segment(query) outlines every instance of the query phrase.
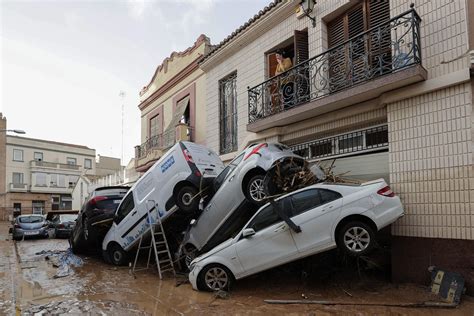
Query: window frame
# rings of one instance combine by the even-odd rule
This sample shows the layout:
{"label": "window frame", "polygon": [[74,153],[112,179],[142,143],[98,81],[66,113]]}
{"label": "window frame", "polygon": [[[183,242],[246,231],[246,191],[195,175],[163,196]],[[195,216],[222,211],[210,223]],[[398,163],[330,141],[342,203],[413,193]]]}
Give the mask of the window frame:
{"label": "window frame", "polygon": [[[34,152],[34,160],[37,161],[44,161],[44,156],[43,152]],[[41,159],[40,157],[38,160],[37,155],[41,155]]]}
{"label": "window frame", "polygon": [[[18,172],[13,172],[12,175],[12,182],[15,186],[16,183],[16,185],[25,184],[24,181],[24,173]],[[20,175],[19,179],[20,181],[21,182],[17,183],[15,181],[15,175]]]}
{"label": "window frame", "polygon": [[[92,159],[89,158],[85,158],[84,161],[84,169],[92,169]],[[88,167],[86,162],[90,162],[90,166]]]}
{"label": "window frame", "polygon": [[[236,151],[238,147],[238,104],[237,81],[237,72],[236,70],[218,81],[219,111],[219,152],[221,155]],[[232,105],[227,104],[228,94],[224,94],[227,89],[231,90],[232,100]],[[229,131],[226,126],[228,122],[231,126]],[[228,84],[231,84],[230,88],[226,88]],[[231,136],[225,137],[222,136],[227,134]],[[230,144],[226,143],[229,139]]]}
{"label": "window frame", "polygon": [[[18,149],[14,148],[13,151],[13,161],[22,162],[24,162],[24,153],[23,149]],[[19,153],[21,157],[18,159],[16,159],[16,153]]]}
{"label": "window frame", "polygon": [[[66,164],[76,166],[77,164],[77,159],[73,157],[67,157],[66,160]],[[73,165],[71,162],[70,164],[70,161],[74,161]]]}

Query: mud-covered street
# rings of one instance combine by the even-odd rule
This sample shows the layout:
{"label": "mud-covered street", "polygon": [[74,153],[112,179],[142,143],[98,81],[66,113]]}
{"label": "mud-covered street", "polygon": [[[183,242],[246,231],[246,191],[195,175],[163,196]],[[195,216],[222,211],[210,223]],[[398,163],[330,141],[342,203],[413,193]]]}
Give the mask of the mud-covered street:
{"label": "mud-covered street", "polygon": [[[0,223],[0,314],[11,315],[89,314],[94,315],[174,315],[191,314],[195,315],[226,314],[287,314],[332,315],[338,314],[361,315],[407,314],[414,315],[474,315],[474,299],[464,296],[461,306],[455,309],[415,308],[396,307],[387,305],[413,303],[437,300],[425,287],[414,285],[394,285],[382,280],[362,276],[352,275],[342,277],[332,276],[314,271],[309,275],[305,272],[295,273],[294,266],[275,269],[238,282],[228,297],[218,297],[214,294],[194,291],[189,284],[170,278],[160,281],[157,274],[151,270],[138,273],[136,278],[129,273],[128,267],[118,268],[106,264],[97,257],[83,257],[83,266],[72,269],[68,275],[58,277],[58,269],[52,257],[44,253],[68,249],[68,242],[64,239],[46,239],[19,241],[15,243],[8,239],[8,223]],[[295,299],[331,301],[354,305],[336,305],[326,306],[305,304],[293,305],[268,305],[263,299]],[[380,306],[363,306],[356,304],[380,304]]]}

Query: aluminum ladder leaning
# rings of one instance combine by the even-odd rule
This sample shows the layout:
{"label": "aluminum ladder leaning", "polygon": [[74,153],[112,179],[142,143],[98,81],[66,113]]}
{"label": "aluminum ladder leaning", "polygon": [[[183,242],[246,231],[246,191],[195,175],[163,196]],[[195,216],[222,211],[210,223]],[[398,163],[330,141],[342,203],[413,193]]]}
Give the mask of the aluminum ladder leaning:
{"label": "aluminum ladder leaning", "polygon": [[[145,232],[141,235],[133,266],[132,270],[132,274],[138,271],[148,269],[150,266],[151,254],[153,250],[160,279],[163,279],[163,273],[168,271],[172,272],[175,277],[176,275],[172,257],[169,248],[162,222],[158,210],[158,206],[154,200],[148,200],[146,206],[149,202],[153,202],[153,206],[150,210],[147,206],[147,222],[150,227],[150,244],[147,246],[142,246],[143,239],[146,234]],[[140,252],[143,249],[148,249],[148,258],[146,267],[142,268],[137,268],[137,263]],[[152,219],[151,213],[154,209],[157,212],[156,221]]]}

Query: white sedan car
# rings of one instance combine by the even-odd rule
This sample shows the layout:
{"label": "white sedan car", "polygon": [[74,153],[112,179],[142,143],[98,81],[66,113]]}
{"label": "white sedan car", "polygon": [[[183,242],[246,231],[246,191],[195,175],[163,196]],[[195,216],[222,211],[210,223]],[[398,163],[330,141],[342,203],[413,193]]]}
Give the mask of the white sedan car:
{"label": "white sedan car", "polygon": [[400,200],[382,178],[359,185],[339,184],[316,184],[283,196],[276,200],[276,204],[302,231],[296,232],[273,210],[273,206],[268,203],[261,208],[235,237],[226,241],[192,261],[190,268],[189,279],[194,289],[212,291],[230,288],[233,281],[286,263],[338,247],[350,255],[363,255],[372,249],[375,242],[375,232],[392,223],[405,214]]}

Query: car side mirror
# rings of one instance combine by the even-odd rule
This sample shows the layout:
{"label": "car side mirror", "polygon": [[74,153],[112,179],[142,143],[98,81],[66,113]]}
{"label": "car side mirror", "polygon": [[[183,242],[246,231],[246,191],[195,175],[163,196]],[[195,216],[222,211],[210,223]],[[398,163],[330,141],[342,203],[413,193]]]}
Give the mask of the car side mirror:
{"label": "car side mirror", "polygon": [[195,226],[197,224],[197,220],[196,219],[192,219],[190,222],[190,226]]}
{"label": "car side mirror", "polygon": [[255,234],[255,230],[252,228],[247,228],[245,229],[244,229],[242,233],[242,237],[245,238],[252,236]]}

